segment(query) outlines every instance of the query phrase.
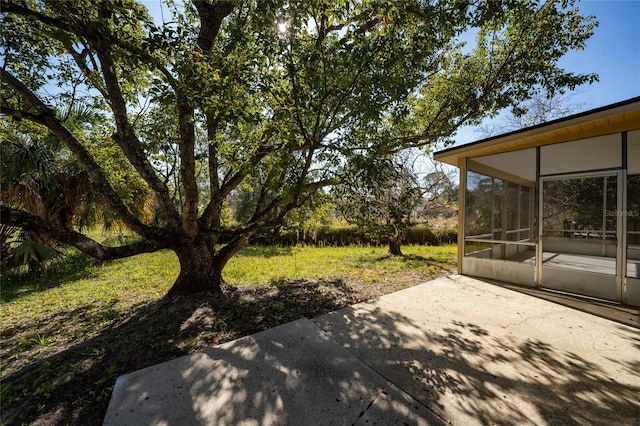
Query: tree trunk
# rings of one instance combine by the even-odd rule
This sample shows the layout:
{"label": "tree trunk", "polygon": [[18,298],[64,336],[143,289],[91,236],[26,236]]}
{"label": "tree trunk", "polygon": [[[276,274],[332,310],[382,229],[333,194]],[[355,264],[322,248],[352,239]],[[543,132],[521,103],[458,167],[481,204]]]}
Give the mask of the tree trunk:
{"label": "tree trunk", "polygon": [[181,294],[191,294],[201,292],[222,293],[221,285],[223,282],[222,275],[222,271],[227,262],[218,256],[209,249],[204,241],[198,239],[196,240],[189,240],[172,248],[177,255],[180,263],[180,272],[178,277],[169,291],[168,295]]}
{"label": "tree trunk", "polygon": [[401,256],[403,255],[401,251],[401,239],[389,238],[389,254],[392,255],[397,256]]}

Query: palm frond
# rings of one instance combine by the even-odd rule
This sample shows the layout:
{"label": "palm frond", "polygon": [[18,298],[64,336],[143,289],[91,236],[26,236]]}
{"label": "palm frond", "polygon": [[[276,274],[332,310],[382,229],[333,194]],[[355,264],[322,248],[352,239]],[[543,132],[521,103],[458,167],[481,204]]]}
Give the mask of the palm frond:
{"label": "palm frond", "polygon": [[30,239],[24,239],[18,246],[12,249],[10,255],[2,261],[8,269],[15,268],[26,267],[29,273],[43,274],[46,273],[47,268],[52,261],[60,256],[60,252],[43,244],[37,242]]}

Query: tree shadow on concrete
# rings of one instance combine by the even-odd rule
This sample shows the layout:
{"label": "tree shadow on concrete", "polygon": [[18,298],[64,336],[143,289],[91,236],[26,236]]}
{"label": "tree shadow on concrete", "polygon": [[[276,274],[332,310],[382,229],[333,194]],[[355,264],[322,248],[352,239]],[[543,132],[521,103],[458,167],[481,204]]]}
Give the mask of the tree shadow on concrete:
{"label": "tree shadow on concrete", "polygon": [[201,424],[221,425],[250,424],[306,425],[329,424],[336,420],[341,424],[355,424],[375,420],[384,424],[418,423],[435,418],[428,410],[393,386],[316,327],[311,321],[301,320],[172,361],[143,370],[123,378],[114,391],[115,396],[104,423],[110,425],[145,424],[164,424],[168,425]]}
{"label": "tree shadow on concrete", "polygon": [[[640,329],[629,329],[619,325],[613,335],[619,338],[628,340],[637,351],[638,355],[635,359],[629,360],[614,360],[620,363],[623,373],[637,377],[640,373]],[[640,414],[637,418],[640,424]]]}
{"label": "tree shadow on concrete", "polygon": [[[80,338],[51,355],[42,357],[35,353],[30,360],[22,360],[21,366],[5,372],[2,382],[2,421],[5,425],[38,423],[45,424],[102,424],[113,386],[118,376],[231,340],[258,332],[305,316],[312,317],[355,303],[354,294],[341,280],[330,282],[282,282],[270,288],[259,289],[227,287],[223,296],[207,294],[166,298],[133,309],[131,313],[116,318],[107,326],[86,339]],[[86,306],[71,312],[57,315],[55,321],[44,319],[40,323],[43,328],[33,329],[34,333],[48,333],[59,327],[58,333],[67,333],[66,324],[77,320],[79,315],[102,315],[107,313],[95,312],[96,306]],[[21,343],[14,339],[18,330],[3,331],[3,345],[17,346]],[[42,353],[52,353],[56,348],[46,351]]]}
{"label": "tree shadow on concrete", "polygon": [[[640,362],[636,359],[618,359],[616,364],[597,361],[599,356],[585,357],[535,338],[508,332],[498,332],[481,324],[453,320],[445,324],[435,321],[420,322],[400,312],[381,308],[375,304],[362,304],[317,318],[315,323],[366,363],[447,421],[456,424],[504,425],[525,424],[579,425],[586,424],[635,424],[640,418],[640,380],[637,375]],[[638,347],[638,332],[621,326],[617,331],[619,344],[631,343]],[[606,354],[615,360],[616,351]]]}

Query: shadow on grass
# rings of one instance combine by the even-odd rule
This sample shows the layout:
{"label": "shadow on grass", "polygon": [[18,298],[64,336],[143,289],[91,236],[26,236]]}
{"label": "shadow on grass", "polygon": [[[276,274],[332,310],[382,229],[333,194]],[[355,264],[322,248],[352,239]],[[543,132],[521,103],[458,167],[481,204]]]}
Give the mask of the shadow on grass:
{"label": "shadow on grass", "polygon": [[405,262],[441,262],[441,259],[438,259],[432,256],[426,257],[421,255],[413,254],[409,254],[393,255],[388,253],[381,256],[371,259],[377,262],[383,261],[394,260]]}
{"label": "shadow on grass", "polygon": [[[331,282],[287,281],[274,282],[272,287],[258,288],[227,287],[224,295],[203,294],[162,299],[133,309],[128,313],[114,316],[113,320],[88,339],[78,339],[78,343],[61,347],[58,352],[43,358],[35,354],[33,362],[23,365],[16,358],[19,352],[4,358],[6,375],[2,381],[2,400],[3,424],[14,425],[41,422],[45,424],[101,424],[107,408],[111,392],[118,376],[208,347],[251,334],[303,317],[313,317],[354,303],[354,294],[341,280]],[[40,328],[32,330],[32,336],[47,335],[57,330],[57,334],[72,333],[69,325],[83,315],[109,315],[109,312],[95,312],[95,306],[86,306],[73,312],[60,313],[53,319],[42,319]],[[4,345],[18,347],[26,341],[16,329],[3,332]],[[41,342],[35,337],[25,342],[32,346],[42,344],[44,350],[48,342]]]}
{"label": "shadow on grass", "polygon": [[3,302],[10,302],[31,293],[43,291],[63,285],[64,284],[88,277],[88,270],[93,267],[103,264],[104,262],[92,258],[74,249],[49,268],[45,275],[37,277],[31,276],[27,274],[21,275],[2,274],[0,286],[0,300]]}
{"label": "shadow on grass", "polygon": [[396,262],[406,266],[411,269],[417,269],[427,267],[436,267],[431,272],[432,276],[438,273],[443,273],[455,267],[455,261],[448,264],[445,256],[439,257],[429,256],[425,256],[414,254],[408,254],[396,255],[386,254],[384,255],[370,260],[365,257],[362,258],[363,263],[388,262]]}
{"label": "shadow on grass", "polygon": [[277,246],[261,245],[248,245],[243,248],[239,254],[239,256],[246,257],[253,257],[268,258],[280,256],[287,256],[293,253],[294,247],[288,246],[281,247]]}

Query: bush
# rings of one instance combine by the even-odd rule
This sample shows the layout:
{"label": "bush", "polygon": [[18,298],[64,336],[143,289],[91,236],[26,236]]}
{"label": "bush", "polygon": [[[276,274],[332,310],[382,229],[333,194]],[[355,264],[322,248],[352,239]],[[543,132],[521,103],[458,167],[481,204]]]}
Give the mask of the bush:
{"label": "bush", "polygon": [[[289,229],[273,234],[264,234],[253,240],[253,244],[264,245],[292,246],[297,245],[309,245],[318,247],[331,246],[367,245],[379,246],[389,244],[386,239],[373,238],[367,235],[355,226],[321,226],[302,229]],[[419,225],[409,229],[406,237],[402,243],[404,245],[419,245],[438,246],[448,244],[455,244],[457,240],[457,230],[454,228],[442,230],[432,230],[428,225]]]}

